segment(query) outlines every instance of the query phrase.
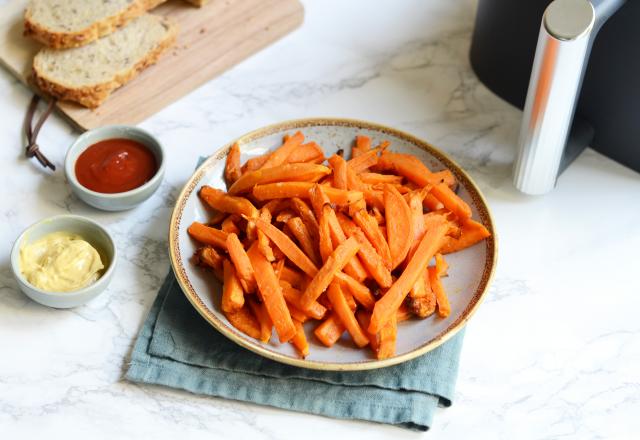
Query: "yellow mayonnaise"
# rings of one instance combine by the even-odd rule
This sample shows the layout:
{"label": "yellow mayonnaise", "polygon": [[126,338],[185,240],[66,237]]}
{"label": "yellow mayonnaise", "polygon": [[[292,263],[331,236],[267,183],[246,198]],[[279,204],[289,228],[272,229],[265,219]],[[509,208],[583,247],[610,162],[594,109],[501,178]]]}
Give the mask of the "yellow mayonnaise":
{"label": "yellow mayonnaise", "polygon": [[42,290],[53,292],[68,292],[80,289],[96,281],[100,276],[104,266],[97,250],[80,236],[69,232],[55,232],[46,235],[39,239],[22,247],[20,251],[20,270],[29,283]]}

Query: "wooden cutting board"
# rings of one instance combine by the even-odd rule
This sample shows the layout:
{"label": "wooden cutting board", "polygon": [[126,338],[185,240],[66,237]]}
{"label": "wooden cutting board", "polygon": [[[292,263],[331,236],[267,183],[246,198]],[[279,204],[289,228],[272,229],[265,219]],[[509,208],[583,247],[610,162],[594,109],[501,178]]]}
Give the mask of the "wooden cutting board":
{"label": "wooden cutting board", "polygon": [[[182,0],[171,0],[151,12],[155,14],[167,16],[179,25],[179,33],[176,45],[162,56],[158,63],[142,72],[138,77],[113,93],[105,103],[95,110],[90,110],[72,103],[57,103],[58,110],[80,129],[87,129],[109,124],[137,124],[239,62],[297,28],[303,22],[303,8],[298,0],[214,0],[199,9]],[[0,7],[0,63],[27,85],[33,57],[40,48],[39,44],[23,36],[23,13],[28,0],[14,0]]]}

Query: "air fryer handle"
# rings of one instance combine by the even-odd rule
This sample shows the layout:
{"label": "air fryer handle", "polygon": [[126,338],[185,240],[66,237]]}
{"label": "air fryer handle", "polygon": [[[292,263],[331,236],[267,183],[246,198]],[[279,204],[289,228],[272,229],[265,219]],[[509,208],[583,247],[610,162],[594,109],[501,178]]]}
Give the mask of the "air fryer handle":
{"label": "air fryer handle", "polygon": [[518,145],[519,151],[514,170],[514,184],[521,191],[528,194],[544,194],[550,191],[555,185],[569,136],[579,92],[593,41],[603,23],[624,4],[627,0],[555,0],[546,9],[543,16],[523,117]]}

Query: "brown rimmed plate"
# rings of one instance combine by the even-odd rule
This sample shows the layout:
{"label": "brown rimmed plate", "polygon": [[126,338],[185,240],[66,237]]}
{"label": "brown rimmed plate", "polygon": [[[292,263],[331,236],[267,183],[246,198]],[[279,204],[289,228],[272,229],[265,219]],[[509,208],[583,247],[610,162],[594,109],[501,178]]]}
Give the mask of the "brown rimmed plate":
{"label": "brown rimmed plate", "polygon": [[[385,367],[406,361],[432,350],[456,334],[473,314],[486,293],[496,265],[497,251],[494,225],[486,202],[475,184],[461,168],[444,154],[426,142],[401,131],[373,123],[350,119],[316,118],[287,121],[255,130],[229,143],[216,152],[199,167],[186,184],[179,196],[170,221],[169,240],[171,264],[180,286],[195,309],[218,331],[245,348],[273,360],[300,367],[323,370],[361,370]],[[383,360],[376,360],[369,349],[357,349],[346,335],[331,348],[326,348],[314,339],[312,332],[315,323],[307,323],[305,328],[310,346],[310,355],[305,359],[301,359],[291,344],[278,344],[275,334],[269,343],[263,343],[247,336],[230,325],[220,310],[221,285],[211,273],[194,266],[190,260],[198,245],[187,234],[187,227],[194,221],[206,222],[210,214],[197,196],[197,190],[204,184],[224,189],[223,172],[227,153],[233,142],[239,142],[242,154],[242,162],[280,146],[284,134],[300,130],[307,139],[317,142],[328,156],[342,148],[349,151],[356,134],[371,136],[373,145],[385,139],[391,142],[390,151],[414,154],[434,171],[450,169],[459,181],[458,195],[472,207],[473,218],[483,223],[492,233],[492,237],[472,247],[447,256],[450,267],[448,277],[442,279],[451,303],[452,313],[446,320],[433,316],[426,319],[405,321],[398,325],[396,356]]]}

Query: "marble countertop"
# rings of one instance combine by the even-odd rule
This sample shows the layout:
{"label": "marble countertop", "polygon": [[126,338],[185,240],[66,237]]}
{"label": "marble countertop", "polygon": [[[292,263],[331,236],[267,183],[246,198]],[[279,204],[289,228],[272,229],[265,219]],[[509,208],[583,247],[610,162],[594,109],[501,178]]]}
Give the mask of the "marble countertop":
{"label": "marble countertop", "polygon": [[[629,439],[640,434],[640,281],[640,175],[588,149],[562,176],[555,191],[544,197],[525,197],[514,190],[510,177],[521,113],[480,85],[470,68],[467,55],[475,11],[475,1],[379,1],[308,1],[303,27],[142,123],[166,145],[169,158],[165,182],[152,199],[130,213],[103,213],[89,208],[71,194],[60,166],[54,174],[23,158],[22,121],[31,93],[0,69],[0,188],[0,239],[5,246],[0,258],[0,438],[139,438],[275,439],[300,437],[365,439],[392,438],[591,439]],[[468,325],[454,404],[438,413],[432,430],[427,435],[375,424],[341,421],[125,382],[121,376],[135,337],[169,267],[166,241],[168,220],[179,189],[192,172],[195,160],[247,131],[276,121],[309,116],[337,116],[367,119],[407,130],[443,149],[468,170],[489,200],[499,231],[499,266],[487,299]],[[9,267],[9,248],[23,228],[43,217],[66,212],[88,216],[106,225],[115,235],[121,258],[109,292],[83,307],[65,311],[44,308],[18,292]],[[62,165],[66,149],[78,134],[56,116],[43,127],[39,143],[56,164]]]}

